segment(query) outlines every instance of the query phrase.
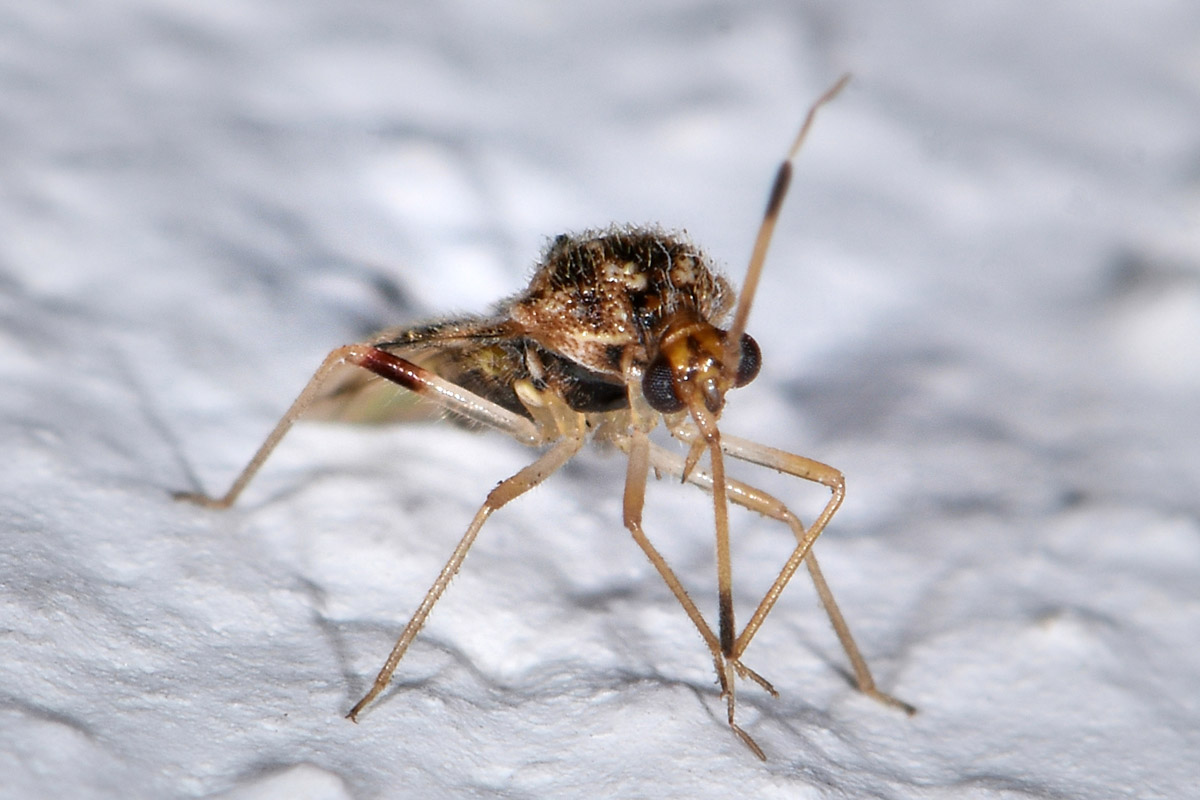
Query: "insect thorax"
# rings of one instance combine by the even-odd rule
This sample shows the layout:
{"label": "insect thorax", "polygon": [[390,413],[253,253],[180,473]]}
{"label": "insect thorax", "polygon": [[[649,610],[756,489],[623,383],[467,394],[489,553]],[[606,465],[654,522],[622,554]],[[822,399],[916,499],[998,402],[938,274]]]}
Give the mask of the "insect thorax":
{"label": "insect thorax", "polygon": [[683,236],[645,228],[623,228],[574,236],[560,235],[553,240],[527,290],[512,300],[502,311],[523,328],[526,337],[590,370],[620,379],[623,357],[631,346],[632,364],[644,365],[653,354],[659,333],[673,314],[690,311],[718,325],[732,307],[733,293],[728,281],[713,270],[708,259]]}

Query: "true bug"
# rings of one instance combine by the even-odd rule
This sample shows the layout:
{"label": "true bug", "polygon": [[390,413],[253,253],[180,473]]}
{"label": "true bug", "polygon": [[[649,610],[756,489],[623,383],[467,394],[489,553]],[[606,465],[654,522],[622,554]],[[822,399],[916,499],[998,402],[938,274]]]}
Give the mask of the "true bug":
{"label": "true bug", "polygon": [[[486,499],[399,638],[367,694],[346,715],[352,720],[385,689],[405,652],[462,563],[488,515],[558,471],[590,438],[611,443],[627,456],[623,522],[696,627],[712,655],[730,727],[760,759],[765,753],[735,721],[735,676],[751,680],[776,697],[774,687],[742,663],[741,657],[801,562],[807,568],[864,693],[912,713],[912,708],[878,690],[810,549],[844,499],[844,478],[837,468],[794,454],[720,433],[718,423],[728,390],[748,384],[758,372],[761,351],[745,329],[769,243],[790,181],[792,165],[819,108],[839,93],[850,77],[846,75],[814,103],[775,178],[739,298],[703,255],[682,237],[651,228],[617,227],[554,239],[526,291],[501,303],[493,315],[451,319],[420,326],[387,330],[366,341],[333,350],[225,494],[218,498],[183,492],[178,497],[216,508],[230,507],[295,421],[315,403],[336,395],[340,402],[370,390],[371,381],[342,381],[344,364],[362,368],[361,376],[383,378],[431,402],[453,416],[508,433],[522,443],[545,449],[533,463],[496,485]],[[715,633],[641,526],[644,494],[650,468],[710,491],[714,508],[719,617]],[[732,597],[728,510],[729,501],[786,523],[795,534],[795,547],[744,628],[736,629]],[[750,485],[725,477],[725,455],[827,486],[832,495],[812,524],[806,527],[780,500]],[[660,422],[688,449],[685,457],[650,441],[649,433]],[[699,466],[707,453],[708,470]]]}

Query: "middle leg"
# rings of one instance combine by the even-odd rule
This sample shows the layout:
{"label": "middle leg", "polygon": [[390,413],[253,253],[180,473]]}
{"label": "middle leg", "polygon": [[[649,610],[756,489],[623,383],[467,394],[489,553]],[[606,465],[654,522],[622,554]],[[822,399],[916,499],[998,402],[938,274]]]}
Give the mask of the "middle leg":
{"label": "middle leg", "polygon": [[540,483],[557,470],[578,452],[584,441],[582,434],[561,440],[539,457],[536,461],[502,482],[493,489],[477,512],[464,535],[399,637],[369,691],[346,715],[355,722],[360,712],[376,698],[388,685],[401,659],[425,622],[432,609],[460,568],[479,531],[491,513]]}

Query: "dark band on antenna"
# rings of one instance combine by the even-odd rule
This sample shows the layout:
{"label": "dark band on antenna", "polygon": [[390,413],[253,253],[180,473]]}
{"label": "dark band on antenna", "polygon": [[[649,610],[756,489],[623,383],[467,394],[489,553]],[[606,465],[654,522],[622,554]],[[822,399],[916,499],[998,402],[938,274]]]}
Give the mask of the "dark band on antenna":
{"label": "dark band on antenna", "polygon": [[765,216],[771,219],[777,218],[791,181],[792,173],[792,165],[790,161],[784,161],[780,165],[776,175],[767,206]]}

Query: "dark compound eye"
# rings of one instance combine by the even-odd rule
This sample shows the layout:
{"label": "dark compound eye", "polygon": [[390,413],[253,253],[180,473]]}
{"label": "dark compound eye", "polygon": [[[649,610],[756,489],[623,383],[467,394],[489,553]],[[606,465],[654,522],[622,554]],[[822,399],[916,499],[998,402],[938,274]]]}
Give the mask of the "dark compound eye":
{"label": "dark compound eye", "polygon": [[642,392],[649,405],[656,411],[660,413],[672,413],[680,410],[685,406],[675,392],[672,369],[666,359],[660,356],[651,362],[644,373],[642,381]]}
{"label": "dark compound eye", "polygon": [[755,340],[747,334],[743,334],[741,338],[741,352],[734,386],[741,387],[751,382],[758,375],[761,365],[761,352]]}

